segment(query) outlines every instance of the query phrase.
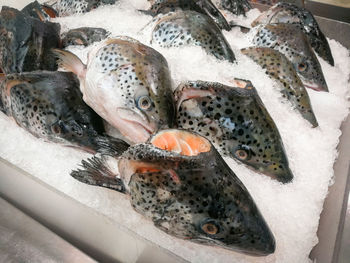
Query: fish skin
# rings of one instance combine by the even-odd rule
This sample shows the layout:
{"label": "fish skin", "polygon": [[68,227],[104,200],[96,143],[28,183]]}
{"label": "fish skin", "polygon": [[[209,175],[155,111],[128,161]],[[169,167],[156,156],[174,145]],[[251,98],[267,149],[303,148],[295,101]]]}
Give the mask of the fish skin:
{"label": "fish skin", "polygon": [[116,4],[114,3],[118,0],[59,0],[55,1],[51,1],[46,4],[54,8],[57,12],[59,17],[68,16],[78,14],[82,14],[90,11],[104,4]]}
{"label": "fish skin", "polygon": [[295,109],[299,111],[301,115],[313,125],[313,127],[317,127],[318,123],[313,111],[312,108],[309,96],[290,61],[280,52],[270,48],[256,47],[250,47],[248,48],[241,49],[241,52],[252,59],[264,69],[266,74],[271,78],[275,80],[279,83],[279,88],[284,97],[288,99],[291,103]]}
{"label": "fish skin", "polygon": [[315,54],[314,53],[306,36],[300,28],[292,24],[268,24],[261,27],[258,31],[253,40],[253,42],[256,46],[263,47],[268,47],[277,50],[286,56],[292,63],[305,87],[313,89],[317,91],[324,91],[328,92],[328,88],[322,70],[321,66]]}
{"label": "fish skin", "polygon": [[157,1],[152,1],[152,5],[149,10],[145,11],[144,13],[154,16],[161,14],[165,14],[170,12],[174,12],[178,10],[191,10],[208,16],[212,18],[220,28],[229,31],[231,28],[226,19],[210,0],[155,0]]}
{"label": "fish skin", "polygon": [[246,16],[246,12],[253,8],[252,7],[249,2],[250,1],[244,0],[220,0],[219,5],[220,8],[227,10],[231,12],[236,15],[242,15]]}
{"label": "fish skin", "polygon": [[220,152],[237,160],[245,164],[254,170],[270,177],[284,183],[292,181],[293,175],[289,167],[287,156],[284,149],[283,143],[276,125],[264,106],[255,89],[249,81],[235,79],[237,84],[233,87],[214,82],[194,81],[190,81],[179,85],[175,91],[175,97],[177,101],[177,119],[178,127],[196,132],[209,139],[217,148]]}
{"label": "fish skin", "polygon": [[58,48],[60,45],[60,38],[59,34],[60,30],[60,25],[56,23],[44,22],[26,15],[16,9],[4,6],[3,5],[0,15],[0,68],[5,74],[24,72],[28,72],[36,70],[57,70],[56,59],[50,52],[51,48]]}
{"label": "fish skin", "polygon": [[[136,211],[152,221],[156,227],[172,236],[205,245],[216,246],[256,256],[264,256],[275,252],[275,242],[274,237],[248,191],[209,141],[202,137],[203,143],[209,145],[209,149],[194,156],[183,155],[173,151],[161,149],[149,142],[132,146],[120,156],[118,164],[121,179],[116,179],[116,175],[110,170],[103,159],[94,158],[83,162],[84,170],[73,171],[71,175],[79,181],[90,184],[110,188],[127,194],[132,206]],[[159,133],[184,133],[200,137],[199,135],[183,130],[164,130]]]}
{"label": "fish skin", "polygon": [[84,101],[94,109],[99,115],[113,126],[131,143],[145,142],[151,134],[164,127],[173,127],[175,120],[175,104],[172,92],[172,85],[169,71],[167,61],[160,53],[136,40],[128,37],[122,37],[106,40],[89,53],[88,65],[84,65],[75,55],[69,52],[57,50],[55,52],[60,59],[60,65],[68,70],[73,72],[79,77]]}
{"label": "fish skin", "polygon": [[101,41],[106,38],[110,33],[106,31],[106,30],[102,28],[83,27],[79,28],[72,29],[62,35],[63,48],[64,47],[66,47],[70,45],[81,45],[88,46],[95,42]]}
{"label": "fish skin", "polygon": [[156,23],[153,30],[151,43],[156,43],[162,47],[179,47],[189,45],[194,45],[202,47],[207,53],[212,55],[221,60],[227,60],[230,62],[235,62],[235,57],[233,51],[219,28],[211,18],[202,14],[190,10],[186,11],[181,11],[173,12],[163,15]]}
{"label": "fish skin", "polygon": [[[18,125],[29,132],[36,137],[49,141],[79,148],[89,152],[98,152],[99,144],[108,142],[108,138],[103,136],[104,130],[102,119],[89,107],[82,100],[82,95],[79,90],[79,82],[73,73],[61,72],[37,71],[35,72],[16,74],[10,74],[0,83],[0,100],[3,105],[2,111],[8,116],[13,118]],[[121,142],[121,146],[126,146],[124,150],[129,146]]]}
{"label": "fish skin", "polygon": [[25,6],[21,11],[23,13],[28,16],[38,19],[42,21],[49,21],[50,19],[50,18],[49,14],[46,13],[43,6],[41,5],[36,1],[34,1]]}
{"label": "fish skin", "polygon": [[273,6],[269,9],[260,15],[256,20],[252,22],[252,26],[256,26],[260,24],[267,24],[288,23],[296,25],[300,27],[308,38],[312,48],[316,51],[316,53],[331,65],[334,66],[334,61],[330,47],[326,38],[320,29],[317,22],[313,16],[312,13],[305,9],[306,8],[299,7],[293,4],[284,2],[280,2]]}

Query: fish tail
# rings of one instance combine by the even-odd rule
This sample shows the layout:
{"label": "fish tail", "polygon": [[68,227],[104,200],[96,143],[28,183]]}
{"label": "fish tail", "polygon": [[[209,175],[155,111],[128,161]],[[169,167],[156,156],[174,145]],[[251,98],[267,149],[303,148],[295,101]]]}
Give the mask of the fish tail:
{"label": "fish tail", "polygon": [[115,173],[110,170],[106,161],[106,158],[102,157],[93,156],[93,157],[86,160],[83,160],[81,165],[83,169],[73,170],[70,175],[77,180],[83,183],[107,188],[118,191],[118,192],[125,193],[126,190],[123,181],[119,178],[117,178]]}
{"label": "fish tail", "polygon": [[75,74],[80,78],[84,78],[85,76],[86,71],[86,67],[80,59],[74,54],[68,51],[59,49],[53,49],[52,51],[58,59],[58,66],[65,69],[66,70],[74,73]]}
{"label": "fish tail", "polygon": [[116,138],[106,135],[103,136],[98,136],[95,138],[95,142],[97,147],[97,152],[103,155],[105,155],[113,157],[118,157],[131,146],[126,142],[120,139]]}

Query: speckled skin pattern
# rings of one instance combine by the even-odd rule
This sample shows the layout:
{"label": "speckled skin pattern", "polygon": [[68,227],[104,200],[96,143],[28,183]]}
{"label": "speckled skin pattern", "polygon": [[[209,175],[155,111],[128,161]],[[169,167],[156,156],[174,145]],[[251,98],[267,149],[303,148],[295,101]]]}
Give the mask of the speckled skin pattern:
{"label": "speckled skin pattern", "polygon": [[328,42],[326,38],[320,29],[317,22],[311,13],[307,10],[301,7],[288,3],[278,3],[266,11],[253,22],[251,26],[255,26],[259,24],[280,23],[288,23],[296,25],[300,27],[306,35],[312,47],[316,52],[320,56],[325,60],[331,65],[334,66],[334,61]]}
{"label": "speckled skin pattern", "polygon": [[218,27],[211,18],[195,11],[179,11],[165,14],[165,15],[158,19],[152,33],[152,43],[156,43],[162,47],[179,47],[189,45],[194,45],[201,46],[208,53],[213,55],[217,58],[223,60],[227,60],[231,62],[235,62],[235,56],[230,46]]}
{"label": "speckled skin pattern", "polygon": [[256,47],[251,47],[240,50],[241,52],[251,58],[264,69],[266,74],[271,78],[275,80],[280,84],[279,87],[282,94],[286,98],[291,102],[292,106],[296,108],[304,118],[310,122],[314,127],[318,126],[316,118],[313,112],[309,96],[297,74],[291,62],[281,53],[275,50],[270,48]]}
{"label": "speckled skin pattern", "polygon": [[51,53],[51,49],[59,47],[60,41],[59,33],[60,31],[60,25],[55,23],[44,22],[25,15],[21,12],[15,9],[4,6],[1,11],[0,16],[0,68],[5,74],[38,70],[57,70],[56,59]]}
{"label": "speckled skin pattern", "polygon": [[242,162],[256,171],[260,172],[284,183],[290,182],[293,178],[293,174],[289,168],[288,161],[280,135],[274,122],[265,108],[256,91],[250,82],[239,80],[246,86],[240,87],[231,87],[216,83],[200,81],[193,81],[182,84],[175,90],[175,97],[178,102],[178,108],[177,117],[178,127],[196,132],[209,139],[222,153]]}
{"label": "speckled skin pattern", "polygon": [[221,13],[215,6],[211,1],[207,0],[192,1],[186,0],[156,0],[152,5],[146,13],[150,14],[153,16],[160,14],[165,14],[170,12],[174,12],[178,10],[190,10],[198,12],[208,16],[212,18],[217,24],[220,28],[226,30],[230,30],[230,26],[223,15]]}
{"label": "speckled skin pattern", "polygon": [[64,16],[68,16],[76,14],[80,14],[88,12],[104,4],[113,4],[118,0],[57,0],[52,6],[57,12],[60,17]]}
{"label": "speckled skin pattern", "polygon": [[5,80],[1,82],[0,91],[0,98],[2,106],[2,111],[14,119],[19,126],[25,129],[35,136],[53,142],[76,146],[94,151],[98,150],[94,139],[104,131],[102,119],[87,106],[82,100],[82,95],[79,90],[79,81],[72,73],[62,72],[37,71],[36,72],[17,74],[10,74],[6,76]]}
{"label": "speckled skin pattern", "polygon": [[291,24],[268,24],[261,27],[253,40],[253,42],[256,46],[274,48],[273,49],[277,50],[286,56],[292,63],[299,76],[306,87],[321,91],[328,91],[328,89],[322,70],[321,66],[309,43],[306,36],[298,26]]}

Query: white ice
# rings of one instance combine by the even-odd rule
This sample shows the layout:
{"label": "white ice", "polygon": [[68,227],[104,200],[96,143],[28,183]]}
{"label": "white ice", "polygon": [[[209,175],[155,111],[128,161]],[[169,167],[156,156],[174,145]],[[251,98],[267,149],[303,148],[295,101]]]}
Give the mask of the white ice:
{"label": "white ice", "polygon": [[[79,164],[81,160],[89,155],[76,150],[45,142],[35,138],[19,127],[6,116],[0,113],[0,156],[82,203],[109,217],[146,238],[191,262],[272,262],[295,263],[310,262],[309,253],[317,241],[316,231],[323,203],[333,176],[333,164],[337,156],[336,148],[341,132],[339,128],[349,111],[348,91],[350,87],[348,80],[350,72],[350,62],[349,51],[334,40],[329,40],[335,62],[334,68],[321,60],[321,64],[329,87],[329,93],[308,90],[314,111],[320,125],[315,129],[295,111],[291,109],[289,103],[281,102],[282,98],[273,81],[268,78],[257,64],[240,54],[239,49],[251,45],[248,37],[237,28],[223,33],[232,46],[238,61],[237,65],[219,61],[208,55],[200,47],[165,49],[153,46],[167,58],[175,86],[184,80],[207,80],[230,84],[235,77],[251,80],[265,105],[278,127],[295,177],[292,183],[284,185],[256,173],[228,158],[226,160],[235,173],[243,182],[250,192],[275,236],[277,245],[275,254],[264,257],[254,257],[218,248],[200,245],[172,237],[154,227],[151,221],[147,220],[132,209],[126,196],[110,190],[83,184],[70,177],[69,172]],[[148,45],[150,36],[149,30],[139,33],[152,18],[139,13],[135,9],[144,9],[148,7],[147,0],[121,0],[118,5],[101,7],[87,14],[55,19],[62,27],[63,31],[82,26],[104,27],[114,35],[129,35]],[[260,13],[255,9],[249,12],[247,18],[240,17],[235,20],[248,25]],[[89,48],[71,47],[70,49],[85,61]],[[234,18],[230,14],[224,13],[229,19]]]}

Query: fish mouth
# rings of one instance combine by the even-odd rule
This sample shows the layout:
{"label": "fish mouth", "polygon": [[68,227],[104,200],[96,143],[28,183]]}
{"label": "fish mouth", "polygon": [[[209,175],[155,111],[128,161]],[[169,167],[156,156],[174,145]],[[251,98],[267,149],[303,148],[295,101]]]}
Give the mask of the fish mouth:
{"label": "fish mouth", "polygon": [[117,108],[117,113],[120,119],[120,125],[118,126],[119,130],[126,138],[132,142],[137,143],[143,143],[147,141],[153,133],[155,133],[158,129],[158,124],[154,121],[150,121],[147,116],[139,112],[126,108]]}
{"label": "fish mouth", "polygon": [[321,85],[323,84],[318,84],[309,82],[305,82],[304,80],[303,85],[307,88],[312,89],[316,91],[322,91],[327,92],[329,91],[327,85],[325,84]]}
{"label": "fish mouth", "polygon": [[208,140],[201,136],[184,130],[168,129],[170,130],[165,130],[160,132],[151,138],[150,142],[156,147],[160,149],[177,153],[182,155],[189,156],[196,156],[204,152],[210,152],[211,146]]}

